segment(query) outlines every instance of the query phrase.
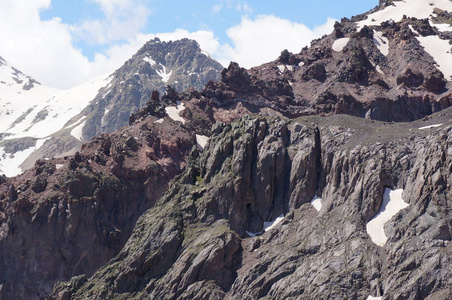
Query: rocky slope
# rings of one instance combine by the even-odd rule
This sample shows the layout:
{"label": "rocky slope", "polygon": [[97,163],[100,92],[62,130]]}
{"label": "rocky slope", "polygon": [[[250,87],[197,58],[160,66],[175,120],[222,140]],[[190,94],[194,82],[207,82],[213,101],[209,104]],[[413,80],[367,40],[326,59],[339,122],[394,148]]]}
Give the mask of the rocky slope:
{"label": "rocky slope", "polygon": [[[409,121],[418,119],[448,107],[452,104],[451,79],[452,66],[450,42],[452,38],[451,17],[445,12],[452,11],[451,1],[431,1],[432,5],[426,1],[410,0],[408,5],[411,10],[405,11],[404,1],[382,1],[378,7],[367,15],[362,15],[336,23],[334,31],[329,35],[315,41],[296,55],[284,50],[278,60],[246,70],[233,63],[225,72],[221,82],[210,83],[202,93],[201,98],[209,103],[206,112],[218,120],[229,121],[235,116],[258,112],[262,114],[281,115],[292,118],[304,115],[316,114],[325,116],[335,114],[348,114],[369,119],[388,121]],[[413,17],[405,15],[401,12],[413,13]],[[189,100],[194,96],[188,95],[185,99]]]}
{"label": "rocky slope", "polygon": [[185,39],[167,42],[162,42],[157,38],[148,42],[130,59],[119,69],[113,73],[112,85],[101,90],[97,96],[86,109],[79,116],[86,116],[82,130],[81,139],[88,140],[99,133],[111,132],[128,124],[130,114],[137,111],[150,101],[152,92],[156,90],[162,94],[166,92],[168,86],[179,92],[191,87],[200,91],[208,81],[218,79],[223,67],[206,53],[202,51],[196,41]]}
{"label": "rocky slope", "polygon": [[[450,268],[452,228],[450,211],[452,158],[452,117],[450,81],[442,60],[423,43],[425,37],[438,47],[450,39],[446,29],[450,1],[431,0],[432,6],[417,0],[381,1],[379,6],[367,14],[337,23],[333,33],[318,40],[297,55],[283,51],[277,61],[246,71],[233,62],[221,75],[221,80],[209,82],[200,92],[193,89],[178,93],[173,89],[150,93],[150,103],[129,118],[129,125],[114,133],[97,137],[74,156],[37,162],[33,169],[15,178],[0,178],[0,268],[5,271],[0,279],[0,295],[7,299],[186,299],[376,299],[448,299],[452,297]],[[403,3],[412,3],[415,19],[396,15]],[[150,65],[165,64],[155,58],[137,54],[136,58]],[[425,13],[436,12],[423,21]]]}
{"label": "rocky slope", "polygon": [[56,157],[72,154],[79,149],[84,142],[99,134],[112,132],[127,124],[130,114],[140,109],[149,101],[154,90],[164,93],[169,85],[173,91],[181,91],[191,87],[200,91],[209,80],[217,80],[223,67],[206,53],[201,50],[196,41],[185,39],[177,41],[163,42],[155,39],[145,44],[138,52],[119,69],[109,76],[102,76],[87,83],[67,91],[61,91],[39,85],[36,81],[22,74],[4,61],[0,61],[0,79],[6,77],[0,84],[0,102],[5,110],[0,125],[0,173],[10,176],[18,175],[21,171],[32,167],[37,159]]}
{"label": "rocky slope", "polygon": [[[325,119],[315,117],[303,118],[293,122],[277,118],[247,117],[230,125],[219,123],[213,129],[214,134],[203,153],[193,152],[186,170],[172,183],[169,191],[140,218],[130,239],[118,255],[92,276],[77,277],[67,283],[57,285],[51,299],[315,299],[365,299],[369,296],[381,296],[386,299],[448,299],[451,295],[450,269],[452,228],[450,206],[452,126],[451,111],[441,117],[449,124],[438,128],[418,129],[420,123],[390,124],[341,116]],[[377,246],[366,231],[366,225],[381,209],[385,188],[403,190],[403,199],[409,205],[384,225],[387,242],[382,247]],[[280,215],[285,216],[275,227],[262,231],[265,221],[275,220]],[[318,212],[310,202],[316,195],[321,198],[321,208]]]}
{"label": "rocky slope", "polygon": [[169,180],[179,173],[185,165],[185,158],[195,143],[195,137],[176,122],[154,123],[156,118],[149,118],[117,133],[97,137],[73,156],[50,160],[38,160],[33,168],[14,178],[0,177],[0,267],[2,271],[0,277],[0,299],[41,299],[50,293],[55,282],[80,274],[91,274],[119,252],[127,240],[139,216],[147,209],[153,206],[156,200],[166,191]]}

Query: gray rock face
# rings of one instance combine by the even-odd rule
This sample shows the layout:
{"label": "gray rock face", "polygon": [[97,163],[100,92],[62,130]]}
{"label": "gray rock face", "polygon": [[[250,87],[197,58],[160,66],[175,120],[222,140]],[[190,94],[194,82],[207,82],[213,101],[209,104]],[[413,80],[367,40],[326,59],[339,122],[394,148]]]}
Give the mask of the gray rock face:
{"label": "gray rock face", "polygon": [[87,120],[83,129],[83,137],[87,140],[98,134],[112,132],[128,124],[129,116],[146,105],[151,99],[152,92],[156,90],[163,95],[167,90],[167,86],[171,86],[174,90],[179,92],[191,87],[200,91],[208,81],[218,79],[223,68],[220,64],[200,49],[196,41],[185,39],[167,42],[162,42],[157,38],[148,42],[130,59],[120,68],[112,74],[113,78],[110,85],[100,90],[98,95],[80,115],[87,116]]}
{"label": "gray rock face", "polygon": [[[139,220],[132,236],[118,256],[82,284],[62,283],[56,286],[50,299],[260,299],[365,299],[370,295],[393,299],[449,299],[452,284],[450,267],[452,230],[450,205],[452,126],[427,131],[417,129],[417,124],[388,124],[342,116],[327,118],[308,117],[292,123],[278,118],[248,117],[229,125],[218,123],[213,130],[214,134],[203,153],[192,152],[186,171],[172,183],[168,192]],[[404,189],[403,198],[409,205],[386,223],[385,232],[388,239],[383,248],[375,245],[366,231],[366,224],[380,211],[384,188]],[[255,236],[248,233],[261,231],[264,221],[274,220],[279,214],[284,214],[283,220],[273,228]],[[322,208],[317,212],[309,201],[317,194],[322,200]]]}

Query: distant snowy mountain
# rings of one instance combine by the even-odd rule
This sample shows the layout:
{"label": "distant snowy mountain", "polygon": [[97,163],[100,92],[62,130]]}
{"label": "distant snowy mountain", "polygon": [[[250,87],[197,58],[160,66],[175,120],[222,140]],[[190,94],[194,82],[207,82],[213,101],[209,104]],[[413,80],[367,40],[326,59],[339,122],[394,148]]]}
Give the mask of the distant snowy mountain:
{"label": "distant snowy mountain", "polygon": [[150,101],[152,92],[156,90],[161,94],[166,93],[168,85],[176,91],[182,91],[190,87],[200,91],[209,80],[218,80],[223,69],[222,65],[201,49],[196,41],[187,39],[167,42],[162,42],[157,38],[146,43],[138,52],[113,74],[111,85],[101,90],[94,101],[80,114],[87,117],[82,133],[82,138],[87,141],[94,136],[103,133],[111,132],[128,124],[130,114],[141,108]]}
{"label": "distant snowy mountain", "polygon": [[19,71],[0,58],[0,174],[11,176],[19,174],[22,170],[32,167],[36,160],[71,154],[78,150],[83,143],[98,134],[113,131],[128,124],[130,114],[141,108],[149,101],[154,90],[164,94],[169,84],[176,92],[192,87],[199,90],[210,80],[217,80],[223,67],[204,51],[202,51],[196,41],[185,39],[178,41],[162,42],[157,38],[145,44],[129,61],[111,75],[100,76],[86,83],[66,91],[43,86],[35,80]]}
{"label": "distant snowy mountain", "polygon": [[10,176],[20,173],[20,165],[35,151],[39,148],[56,132],[63,129],[75,127],[78,123],[68,122],[83,110],[96,95],[100,88],[107,85],[111,79],[107,76],[101,76],[72,89],[64,91],[44,86],[40,84],[35,80],[19,71],[7,63],[4,59],[0,58],[0,173]]}

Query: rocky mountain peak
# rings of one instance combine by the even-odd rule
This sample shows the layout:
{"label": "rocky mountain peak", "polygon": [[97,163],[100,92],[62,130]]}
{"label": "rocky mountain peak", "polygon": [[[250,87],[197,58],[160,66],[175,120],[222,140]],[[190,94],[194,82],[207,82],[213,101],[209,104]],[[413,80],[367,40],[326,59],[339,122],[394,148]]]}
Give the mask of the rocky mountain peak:
{"label": "rocky mountain peak", "polygon": [[130,114],[145,106],[147,102],[151,99],[151,95],[154,90],[164,95],[169,85],[174,91],[181,91],[190,87],[198,90],[203,88],[208,81],[219,79],[222,66],[201,49],[196,41],[185,39],[176,41],[162,42],[157,38],[148,42],[130,59],[120,68],[112,74],[113,78],[110,85],[100,90],[98,95],[88,107],[80,114],[89,116],[83,128],[83,138],[87,140],[99,133],[111,132],[127,124]]}
{"label": "rocky mountain peak", "polygon": [[[21,86],[21,89],[27,91],[34,87],[35,84],[40,85],[40,83],[31,77],[23,73],[9,64],[9,63],[0,56],[0,84],[9,86],[16,85],[16,84]],[[3,95],[5,92],[3,90]]]}
{"label": "rocky mountain peak", "polygon": [[[29,89],[37,82],[19,72],[2,60],[0,72],[0,90],[2,94],[0,101],[7,108],[0,124],[0,171],[10,175],[19,174],[21,168],[26,169],[33,166],[35,160],[71,154],[80,149],[82,143],[101,133],[112,132],[128,124],[130,114],[146,106],[154,90],[164,95],[168,91],[181,91],[190,87],[200,91],[208,81],[219,79],[222,66],[201,49],[196,41],[185,39],[178,41],[162,42],[157,38],[148,42],[130,59],[120,68],[110,75],[102,76],[68,91],[60,91],[42,86],[33,93],[22,93],[22,89]],[[8,149],[16,149],[25,155],[15,155],[16,151],[4,152]],[[3,136],[8,136],[8,142],[2,147]]]}

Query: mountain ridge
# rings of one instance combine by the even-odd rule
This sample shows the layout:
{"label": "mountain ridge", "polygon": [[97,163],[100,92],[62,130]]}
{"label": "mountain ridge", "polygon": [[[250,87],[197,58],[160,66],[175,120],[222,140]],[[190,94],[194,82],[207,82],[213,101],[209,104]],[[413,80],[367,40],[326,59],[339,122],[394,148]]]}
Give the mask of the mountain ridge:
{"label": "mountain ridge", "polygon": [[[96,137],[73,156],[37,162],[33,168],[14,178],[0,177],[0,267],[6,271],[0,279],[1,296],[25,299],[31,295],[51,299],[313,299],[449,299],[452,295],[450,267],[452,240],[451,206],[452,134],[451,82],[435,64],[435,56],[422,46],[422,38],[432,36],[435,43],[447,37],[432,26],[429,21],[407,17],[397,21],[382,20],[382,24],[358,27],[366,14],[336,24],[332,34],[316,40],[296,54],[283,51],[275,61],[247,70],[234,63],[222,71],[220,81],[211,81],[201,90],[152,92],[146,106],[129,117],[129,125],[113,132]],[[405,204],[388,221],[373,223],[392,200],[394,191]],[[392,1],[382,1],[368,15],[396,6]],[[45,269],[49,258],[59,269]],[[102,255],[86,255],[86,249]]]}
{"label": "mountain ridge", "polygon": [[[39,86],[44,92],[16,99],[21,91],[3,92],[8,98],[4,107],[11,106],[11,98],[17,104],[13,111],[20,113],[13,114],[6,120],[2,120],[3,125],[0,144],[0,171],[10,176],[19,174],[21,170],[32,167],[37,159],[43,159],[73,154],[87,141],[98,134],[114,131],[127,124],[130,113],[140,109],[149,100],[153,90],[164,92],[169,83],[174,90],[180,91],[190,86],[200,90],[209,80],[218,78],[222,66],[202,51],[196,41],[185,39],[173,42],[162,42],[157,38],[146,44],[120,68],[111,74],[99,77],[66,92]],[[17,144],[18,152],[13,151],[5,152],[4,149],[11,149],[10,144]],[[152,64],[148,61],[154,55],[158,63]],[[27,87],[38,82],[30,78]],[[166,76],[173,72],[168,78],[160,76]],[[166,67],[165,56],[168,62]],[[7,145],[2,148],[2,143]],[[168,67],[168,72],[164,71]]]}

